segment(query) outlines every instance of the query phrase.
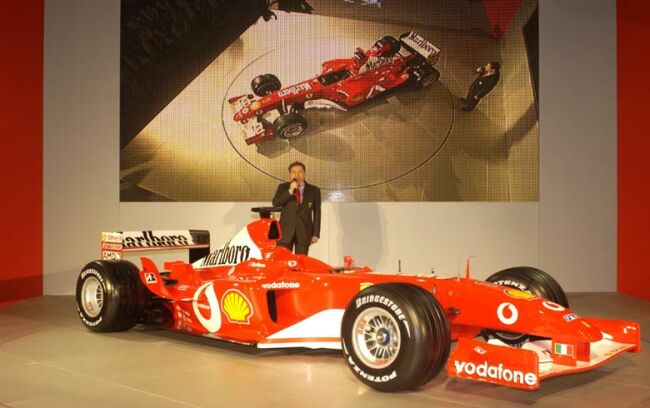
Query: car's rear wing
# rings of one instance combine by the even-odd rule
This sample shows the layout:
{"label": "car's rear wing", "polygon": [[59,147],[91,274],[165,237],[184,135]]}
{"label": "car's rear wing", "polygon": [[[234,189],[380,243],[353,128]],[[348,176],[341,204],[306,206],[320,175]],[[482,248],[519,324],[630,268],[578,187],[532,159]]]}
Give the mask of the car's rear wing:
{"label": "car's rear wing", "polygon": [[401,34],[399,39],[402,45],[410,51],[419,54],[425,58],[431,65],[435,65],[438,61],[441,50],[414,31]]}
{"label": "car's rear wing", "polygon": [[210,249],[210,236],[209,231],[203,230],[161,230],[157,231],[133,231],[111,232],[103,232],[101,238],[101,260],[115,260],[122,259],[124,252],[131,251],[153,250],[176,249],[189,249],[189,262],[193,262],[209,255]]}
{"label": "car's rear wing", "polygon": [[[264,123],[256,117],[254,117],[247,120],[238,122],[241,128],[241,133],[247,145],[257,143],[270,138],[274,135],[274,130],[272,126],[264,126]],[[249,94],[235,97],[229,99],[229,103],[233,114],[245,110],[249,110],[254,96]],[[273,110],[269,112],[278,112]],[[279,111],[276,115],[279,116]],[[275,118],[268,118],[272,120]]]}

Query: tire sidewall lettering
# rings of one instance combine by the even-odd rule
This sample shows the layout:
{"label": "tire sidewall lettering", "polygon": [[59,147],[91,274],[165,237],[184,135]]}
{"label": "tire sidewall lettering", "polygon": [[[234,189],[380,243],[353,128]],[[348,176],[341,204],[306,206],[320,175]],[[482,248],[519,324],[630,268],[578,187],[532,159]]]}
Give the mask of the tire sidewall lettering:
{"label": "tire sidewall lettering", "polygon": [[[358,292],[347,306],[341,323],[341,339],[343,354],[348,367],[357,379],[374,389],[381,391],[399,391],[417,388],[432,378],[442,370],[449,355],[451,336],[444,310],[429,290],[410,283],[392,282],[388,283],[377,283]],[[399,341],[391,333],[399,334]],[[363,323],[374,321],[372,325]],[[391,347],[383,351],[381,347]],[[393,321],[389,326],[387,320]]]}
{"label": "tire sidewall lettering", "polygon": [[103,276],[96,270],[91,268],[89,268],[84,270],[81,274],[82,283],[86,278],[89,275],[94,275],[101,283],[104,289],[105,289],[105,284]]}
{"label": "tire sidewall lettering", "polygon": [[79,307],[77,304],[77,308],[79,312],[79,315],[83,323],[88,326],[92,327],[96,326],[102,322],[103,318],[103,309],[102,311],[96,320],[88,320],[82,310],[81,311]]}
{"label": "tire sidewall lettering", "polygon": [[528,288],[528,286],[520,282],[514,280],[506,279],[501,279],[503,280],[498,280],[491,283],[493,283],[500,286],[504,286],[511,287],[524,291],[531,293]]}
{"label": "tire sidewall lettering", "polygon": [[397,303],[385,295],[366,295],[356,299],[355,303],[357,310],[362,310],[372,306],[375,307],[379,307],[388,311],[393,314],[397,321],[401,321],[407,328],[408,322],[406,316]]}
{"label": "tire sidewall lettering", "polygon": [[357,362],[355,358],[348,352],[347,347],[344,341],[343,348],[344,354],[346,358],[346,361],[353,371],[357,373],[359,377],[364,379],[370,382],[379,383],[386,383],[392,381],[398,377],[397,369],[389,367],[386,369],[390,372],[387,374],[380,374],[382,373],[372,374],[367,371],[379,371],[365,367],[362,362]]}
{"label": "tire sidewall lettering", "polygon": [[[410,334],[409,321],[406,315],[397,302],[392,299],[388,294],[369,294],[357,297],[354,301],[355,311],[360,314],[365,310],[372,307],[379,308],[386,311],[392,315],[398,323],[400,321],[404,328],[397,328],[402,332],[403,342],[398,353],[403,353],[407,351],[402,348],[407,347],[411,335]],[[347,364],[356,373],[359,378],[371,383],[388,383],[393,381],[399,377],[399,372],[400,364],[399,358],[390,365],[382,369],[375,369],[367,366],[348,351],[348,347],[344,338],[343,345],[343,349]],[[350,330],[357,330],[353,326]]]}

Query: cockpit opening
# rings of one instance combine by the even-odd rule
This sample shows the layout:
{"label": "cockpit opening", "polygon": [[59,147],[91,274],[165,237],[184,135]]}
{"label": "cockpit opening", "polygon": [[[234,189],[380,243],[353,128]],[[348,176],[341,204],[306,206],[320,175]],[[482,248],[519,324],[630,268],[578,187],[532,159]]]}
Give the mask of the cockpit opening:
{"label": "cockpit opening", "polygon": [[345,69],[341,70],[322,75],[318,78],[319,82],[323,85],[329,85],[334,83],[339,82],[351,76],[351,73]]}

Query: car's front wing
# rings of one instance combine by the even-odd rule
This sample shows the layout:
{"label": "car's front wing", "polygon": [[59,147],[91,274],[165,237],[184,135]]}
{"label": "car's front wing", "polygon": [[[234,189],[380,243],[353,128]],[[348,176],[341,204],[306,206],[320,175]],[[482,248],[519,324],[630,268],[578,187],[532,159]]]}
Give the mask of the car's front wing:
{"label": "car's front wing", "polygon": [[448,364],[448,375],[452,376],[530,390],[539,389],[541,380],[556,376],[586,371],[597,367],[627,351],[640,351],[640,329],[638,323],[634,322],[599,319],[589,319],[588,321],[604,331],[602,340],[586,343],[565,341],[558,339],[540,340],[525,344],[522,348],[515,348],[498,341],[486,343],[469,339],[459,339],[457,346],[450,356]]}

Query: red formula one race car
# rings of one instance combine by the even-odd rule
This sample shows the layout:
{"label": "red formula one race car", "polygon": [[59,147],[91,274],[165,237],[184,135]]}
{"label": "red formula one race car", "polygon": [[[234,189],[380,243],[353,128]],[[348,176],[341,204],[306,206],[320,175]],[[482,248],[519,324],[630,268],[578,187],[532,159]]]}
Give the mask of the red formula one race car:
{"label": "red formula one race car", "polygon": [[229,102],[234,112],[234,121],[241,125],[243,136],[247,144],[257,143],[277,135],[285,140],[300,136],[307,129],[307,123],[302,111],[311,108],[334,108],[344,110],[368,100],[385,91],[409,83],[422,87],[430,86],[438,80],[440,74],[434,67],[439,58],[440,50],[415,32],[402,34],[398,40],[388,35],[379,40],[366,52],[359,47],[352,58],[330,60],[323,63],[321,75],[283,89],[279,79],[271,74],[260,75],[252,81],[251,87],[258,100],[251,94],[230,98]]}
{"label": "red formula one race car", "polygon": [[[289,348],[296,347],[342,349],[346,363],[359,380],[377,390],[394,391],[416,388],[428,382],[447,365],[448,375],[526,389],[537,389],[545,378],[593,369],[627,351],[640,351],[640,329],[637,322],[580,317],[570,310],[564,292],[555,280],[540,270],[524,267],[507,269],[491,276],[487,282],[463,277],[421,276],[377,273],[366,267],[354,267],[348,258],[344,267],[336,268],[308,256],[296,255],[275,243],[281,236],[280,224],[270,216],[270,208],[261,208],[262,217],[244,228],[224,245],[210,253],[207,231],[149,231],[104,233],[102,237],[102,260],[91,262],[82,269],[76,287],[78,313],[84,325],[96,332],[126,330],[138,324],[155,325],[179,331],[262,348]],[[124,251],[167,248],[190,248],[190,263],[181,261],[165,262],[162,271],[149,258],[141,258],[142,269],[122,259]],[[459,342],[450,356],[450,346],[453,341]]]}

